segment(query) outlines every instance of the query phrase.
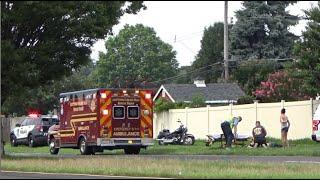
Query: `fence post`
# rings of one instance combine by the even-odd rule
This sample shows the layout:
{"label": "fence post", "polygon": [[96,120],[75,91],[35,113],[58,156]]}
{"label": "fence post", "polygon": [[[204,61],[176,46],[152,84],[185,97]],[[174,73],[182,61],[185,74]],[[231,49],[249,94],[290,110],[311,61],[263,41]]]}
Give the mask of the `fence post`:
{"label": "fence post", "polygon": [[[314,99],[310,98],[310,102],[311,110],[311,117],[313,120],[313,100]],[[311,119],[311,121],[312,121],[312,120]]]}
{"label": "fence post", "polygon": [[209,135],[210,127],[210,122],[209,113],[209,109],[210,105],[208,105],[206,106],[207,118],[207,125],[208,123],[207,128],[207,132]]}
{"label": "fence post", "polygon": [[230,115],[233,116],[233,111],[232,113],[233,108],[233,104],[231,103],[230,102],[229,107]]}
{"label": "fence post", "polygon": [[285,108],[284,107],[285,100],[281,100],[281,109]]}
{"label": "fence post", "polygon": [[188,111],[189,107],[185,107],[185,115],[186,119],[185,117],[186,121],[186,127],[188,127]]}
{"label": "fence post", "polygon": [[258,100],[254,100],[255,112],[255,116],[256,114],[255,120],[258,121]]}

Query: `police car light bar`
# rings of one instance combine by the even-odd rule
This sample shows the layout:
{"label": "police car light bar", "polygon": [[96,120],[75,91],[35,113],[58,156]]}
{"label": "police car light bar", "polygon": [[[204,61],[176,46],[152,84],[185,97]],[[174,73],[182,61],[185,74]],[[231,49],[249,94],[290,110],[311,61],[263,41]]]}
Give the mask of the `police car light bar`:
{"label": "police car light bar", "polygon": [[32,113],[27,116],[34,118],[35,118],[39,116],[39,114],[33,113]]}

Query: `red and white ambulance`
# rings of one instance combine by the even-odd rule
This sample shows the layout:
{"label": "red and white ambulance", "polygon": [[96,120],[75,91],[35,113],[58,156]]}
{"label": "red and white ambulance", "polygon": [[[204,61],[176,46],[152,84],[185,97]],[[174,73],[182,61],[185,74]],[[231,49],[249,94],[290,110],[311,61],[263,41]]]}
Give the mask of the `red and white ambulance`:
{"label": "red and white ambulance", "polygon": [[48,133],[48,142],[51,154],[57,154],[60,148],[73,148],[80,149],[80,154],[93,154],[96,152],[101,152],[105,149],[111,150],[116,149],[124,149],[125,154],[138,154],[141,148],[145,148],[153,144],[153,94],[152,90],[138,89],[99,89],[101,88],[64,93],[60,94],[60,123],[50,128]]}

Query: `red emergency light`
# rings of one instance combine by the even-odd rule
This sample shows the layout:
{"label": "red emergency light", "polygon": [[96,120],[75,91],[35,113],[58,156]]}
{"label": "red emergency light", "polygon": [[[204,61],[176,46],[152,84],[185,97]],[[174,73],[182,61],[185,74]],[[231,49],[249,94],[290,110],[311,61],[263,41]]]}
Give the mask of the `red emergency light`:
{"label": "red emergency light", "polygon": [[40,113],[39,110],[33,109],[29,109],[28,112],[28,116],[32,118],[35,118],[40,117]]}
{"label": "red emergency light", "polygon": [[35,113],[30,113],[32,114],[27,115],[32,118],[36,118],[39,117],[39,114]]}

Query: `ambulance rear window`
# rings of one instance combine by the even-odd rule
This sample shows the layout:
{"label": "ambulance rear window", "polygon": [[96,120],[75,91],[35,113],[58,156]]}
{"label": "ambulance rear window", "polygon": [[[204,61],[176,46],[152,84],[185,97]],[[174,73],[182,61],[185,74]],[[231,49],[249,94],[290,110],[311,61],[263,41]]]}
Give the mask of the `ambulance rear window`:
{"label": "ambulance rear window", "polygon": [[128,118],[130,119],[134,119],[139,118],[139,107],[137,106],[128,106]]}
{"label": "ambulance rear window", "polygon": [[114,106],[113,109],[113,117],[116,119],[124,119],[125,117],[125,110],[124,106]]}

